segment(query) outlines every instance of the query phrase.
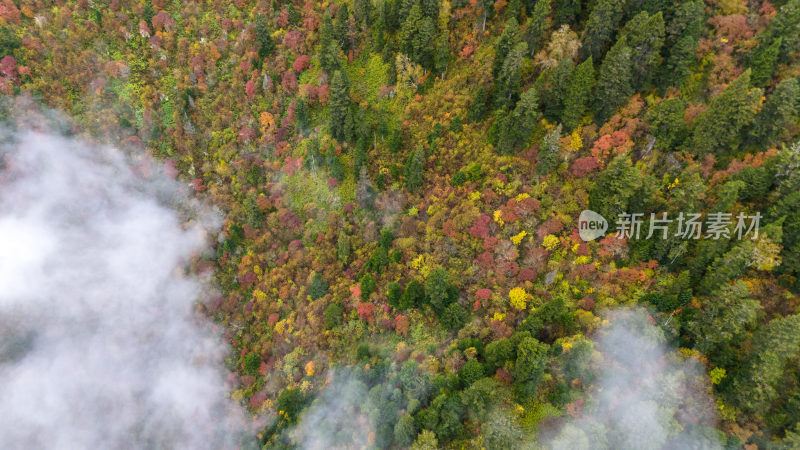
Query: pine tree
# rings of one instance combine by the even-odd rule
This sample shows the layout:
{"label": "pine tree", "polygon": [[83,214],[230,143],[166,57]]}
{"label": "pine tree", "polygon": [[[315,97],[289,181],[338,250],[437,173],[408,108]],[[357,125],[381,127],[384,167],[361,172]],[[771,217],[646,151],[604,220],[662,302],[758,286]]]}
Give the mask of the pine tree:
{"label": "pine tree", "polygon": [[350,133],[347,129],[349,115],[352,122],[350,107],[350,100],[348,83],[342,72],[337,70],[334,74],[331,84],[330,117],[330,131],[332,136],[339,141],[345,141]]}
{"label": "pine tree", "polygon": [[561,59],[555,68],[544,70],[535,82],[535,87],[539,94],[540,104],[543,105],[543,111],[544,115],[548,120],[557,121],[563,112],[570,79],[574,73],[575,67],[574,63],[571,57],[568,56]]}
{"label": "pine tree", "polygon": [[687,131],[684,123],[684,113],[686,106],[684,101],[678,97],[664,100],[656,104],[646,115],[646,121],[650,126],[659,148],[665,150],[671,150],[684,139]]}
{"label": "pine tree", "polygon": [[758,46],[749,58],[749,66],[752,70],[751,81],[753,86],[757,86],[764,87],[771,79],[776,67],[779,52],[783,39],[779,37],[767,46]]}
{"label": "pine tree", "polygon": [[547,19],[551,10],[551,0],[538,0],[533,8],[531,12],[531,16],[527,23],[525,33],[525,41],[527,42],[530,53],[534,54],[538,48],[542,37],[544,35],[548,25],[548,21]]}
{"label": "pine tree", "polygon": [[575,68],[569,82],[563,104],[563,111],[561,117],[563,125],[568,132],[578,126],[586,111],[588,101],[591,97],[591,92],[595,84],[593,59],[591,56]]}
{"label": "pine tree", "polygon": [[631,197],[641,184],[640,172],[633,166],[629,156],[622,154],[615,157],[598,177],[596,181],[589,190],[590,199],[589,204],[590,209],[597,212],[611,222],[615,221],[619,214],[627,211]]}
{"label": "pine tree", "polygon": [[635,91],[632,84],[632,71],[631,67],[632,49],[627,45],[624,35],[612,48],[605,57],[601,66],[595,94],[595,122],[601,124],[608,120],[618,107],[625,104]]}
{"label": "pine tree", "polygon": [[559,162],[560,146],[559,141],[561,134],[562,126],[558,125],[557,127],[545,135],[540,144],[537,158],[538,162],[537,171],[539,175],[546,175],[550,173],[558,167]]}
{"label": "pine tree", "polygon": [[700,0],[693,0],[679,5],[665,29],[664,50],[665,58],[660,77],[660,91],[665,91],[668,86],[681,86],[690,74],[690,66],[694,63],[696,56],[696,50],[702,30],[703,11],[704,5]]}
{"label": "pine tree", "polygon": [[496,146],[498,153],[503,154],[511,154],[524,147],[528,142],[534,130],[540,115],[538,108],[538,102],[535,89],[528,89],[521,97],[512,111],[505,115],[497,125],[498,134]]}
{"label": "pine tree", "polygon": [[576,22],[577,18],[581,11],[582,3],[580,0],[556,0],[554,10],[554,25],[557,27],[566,24],[573,24]]}
{"label": "pine tree", "polygon": [[507,56],[516,45],[519,39],[520,29],[517,19],[513,17],[508,19],[501,35],[495,47],[495,53],[492,68],[492,74],[494,78],[497,78],[505,62]]}
{"label": "pine tree", "polygon": [[664,20],[660,12],[651,16],[643,10],[627,23],[623,31],[627,44],[632,50],[631,58],[632,82],[634,91],[638,91],[648,84],[660,60],[660,52],[664,42],[665,30]]}
{"label": "pine tree", "polygon": [[617,0],[597,0],[590,13],[582,39],[582,46],[579,53],[579,57],[583,59],[593,56],[596,61],[601,59],[612,39],[614,33],[623,17],[623,8],[625,3]]}
{"label": "pine tree", "polygon": [[258,15],[255,22],[256,26],[256,40],[258,47],[258,52],[259,58],[263,59],[269,57],[275,49],[275,44],[271,36],[271,32],[268,25],[266,17],[263,15]]}
{"label": "pine tree", "polygon": [[520,42],[509,53],[505,60],[501,70],[496,78],[495,99],[495,109],[501,109],[514,104],[518,98],[518,94],[521,86],[521,68],[522,62],[527,52],[528,48],[526,42]]}
{"label": "pine tree", "polygon": [[782,62],[790,62],[790,57],[796,50],[800,44],[800,33],[798,33],[798,27],[800,27],[800,0],[790,0],[783,5],[775,16],[771,19],[767,28],[759,36],[759,43],[751,54],[759,54],[767,47],[771,46],[778,38],[782,38],[778,53],[778,60]]}
{"label": "pine tree", "polygon": [[700,157],[712,152],[718,156],[726,155],[737,148],[740,142],[740,130],[753,120],[761,95],[761,89],[751,89],[750,85],[751,71],[748,69],[728,85],[725,90],[710,101],[707,109],[697,117],[693,124],[693,133],[689,143],[689,150]]}
{"label": "pine tree", "polygon": [[349,13],[347,4],[345,1],[340,7],[337,13],[334,28],[334,38],[345,53],[350,49],[350,43],[348,37],[348,29]]}
{"label": "pine tree", "polygon": [[775,144],[788,127],[796,120],[800,111],[800,103],[798,99],[800,95],[800,85],[797,78],[790,78],[781,81],[767,98],[761,110],[757,115],[750,133],[750,139],[761,148],[766,148]]}
{"label": "pine tree", "polygon": [[423,175],[425,158],[423,146],[419,145],[416,150],[411,153],[408,158],[405,169],[406,185],[409,192],[415,192],[423,185]]}
{"label": "pine tree", "polygon": [[339,69],[339,45],[336,41],[332,21],[330,15],[326,13],[323,19],[320,32],[319,53],[320,67],[330,75]]}

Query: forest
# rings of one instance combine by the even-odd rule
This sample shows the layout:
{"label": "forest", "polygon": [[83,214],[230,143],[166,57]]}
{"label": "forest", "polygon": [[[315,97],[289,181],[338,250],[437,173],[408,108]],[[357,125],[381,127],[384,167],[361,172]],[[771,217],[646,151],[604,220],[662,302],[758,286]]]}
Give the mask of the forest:
{"label": "forest", "polygon": [[[800,449],[800,0],[325,0],[0,0],[0,94],[62,112],[75,122],[69,132],[154,157],[188,193],[222,211],[219,232],[191,264],[196,270],[213,274],[215,294],[197,305],[227,345],[227,394],[257,425],[235,444],[242,449],[336,448],[491,449],[528,448],[591,449]],[[578,218],[587,209],[608,221],[608,231],[596,239],[584,239]],[[0,102],[0,121],[14,116],[14,101]],[[641,234],[620,230],[635,212]]]}

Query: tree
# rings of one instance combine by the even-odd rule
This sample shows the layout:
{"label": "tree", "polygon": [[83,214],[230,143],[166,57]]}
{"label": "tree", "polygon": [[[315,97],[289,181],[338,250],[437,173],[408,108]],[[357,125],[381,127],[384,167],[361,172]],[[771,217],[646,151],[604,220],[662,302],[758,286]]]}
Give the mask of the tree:
{"label": "tree", "polygon": [[660,91],[664,92],[668,86],[681,86],[690,74],[690,66],[694,63],[696,56],[696,50],[702,30],[703,12],[704,4],[698,0],[682,2],[675,11],[672,18],[668,23],[665,29],[665,39],[664,46],[665,60],[661,73]]}
{"label": "tree", "polygon": [[633,167],[629,155],[618,155],[610,162],[608,166],[599,176],[589,191],[590,197],[589,205],[590,209],[600,214],[610,222],[614,222],[620,213],[628,212],[628,203],[641,182],[641,178],[637,169]]}
{"label": "tree", "polygon": [[774,319],[756,333],[752,339],[753,355],[747,362],[734,381],[734,387],[732,391],[741,408],[754,412],[761,417],[766,413],[772,401],[778,397],[776,386],[784,372],[787,361],[797,354],[800,343],[800,333],[796,333],[800,326],[800,315],[797,314]]}
{"label": "tree", "polygon": [[790,78],[781,81],[767,98],[763,106],[757,115],[749,134],[751,140],[761,148],[766,148],[775,144],[797,118],[800,106],[796,99],[800,96],[800,85],[797,78]]}
{"label": "tree", "polygon": [[487,364],[492,372],[498,368],[503,366],[505,362],[515,357],[515,349],[513,343],[508,339],[500,339],[487,344],[485,351],[485,356]]}
{"label": "tree", "polygon": [[780,48],[782,43],[782,38],[778,37],[769,46],[757,46],[754,50],[749,59],[749,66],[752,70],[751,81],[753,86],[757,86],[764,87],[771,79],[776,67]]}
{"label": "tree", "polygon": [[408,447],[413,443],[417,433],[416,423],[411,415],[405,414],[399,418],[394,428],[394,440],[396,444],[402,447]]}
{"label": "tree", "polygon": [[500,109],[515,104],[518,98],[518,94],[521,83],[521,68],[522,62],[527,52],[527,43],[521,42],[512,49],[506,58],[496,79],[495,100],[495,108]]}
{"label": "tree", "polygon": [[334,38],[340,47],[346,54],[350,47],[350,41],[348,37],[348,22],[350,17],[347,3],[343,3],[337,12],[336,20],[334,26]]}
{"label": "tree", "polygon": [[569,132],[579,125],[581,120],[586,112],[588,100],[591,98],[591,92],[595,84],[593,61],[591,56],[586,60],[577,66],[570,77],[564,100],[563,111],[561,117],[564,128]]}
{"label": "tree", "polygon": [[567,99],[567,90],[569,86],[569,81],[575,70],[575,66],[571,57],[568,56],[561,59],[556,67],[543,70],[533,86],[537,88],[539,103],[543,108],[543,113],[546,118],[553,121],[557,121],[564,112],[564,103]]}
{"label": "tree", "polygon": [[556,0],[554,10],[555,25],[559,26],[563,24],[574,24],[581,11],[582,3],[580,0]]}
{"label": "tree", "polygon": [[732,344],[736,344],[744,335],[747,330],[755,326],[762,307],[758,302],[750,298],[751,294],[744,282],[740,281],[733,285],[725,285],[715,292],[703,306],[702,311],[693,318],[686,326],[687,332],[694,338],[695,348],[707,356],[718,365],[728,365],[736,362],[723,359],[720,351]]}
{"label": "tree", "polygon": [[487,106],[488,96],[486,90],[481,85],[478,89],[470,104],[467,117],[470,122],[479,122],[484,119],[488,110]]}
{"label": "tree", "polygon": [[243,364],[243,373],[250,375],[257,375],[260,368],[261,362],[261,358],[258,353],[252,352],[254,353],[249,353],[244,357]]}
{"label": "tree", "polygon": [[660,52],[664,42],[665,32],[665,25],[661,12],[651,15],[644,11],[637,15],[627,23],[623,31],[628,46],[632,49],[631,61],[632,85],[635,92],[648,85],[660,60]]}
{"label": "tree", "polygon": [[520,341],[517,347],[517,358],[514,367],[514,375],[515,381],[525,396],[529,396],[534,394],[543,375],[547,362],[547,352],[548,346],[531,337],[526,337]]}
{"label": "tree", "polygon": [[685,139],[687,132],[684,119],[685,103],[681,98],[676,97],[664,100],[653,106],[648,112],[646,116],[646,120],[650,126],[653,134],[656,138],[659,148],[666,150],[671,150]]}
{"label": "tree", "polygon": [[340,47],[335,37],[334,28],[330,15],[326,13],[323,19],[320,32],[320,38],[318,46],[319,50],[318,56],[320,61],[321,68],[328,74],[334,73],[339,67],[339,53]]}
{"label": "tree", "polygon": [[443,267],[437,267],[431,271],[425,282],[425,290],[428,300],[437,312],[443,312],[450,302],[450,295],[449,291],[450,285],[448,272]]}
{"label": "tree", "polygon": [[363,301],[367,301],[376,288],[376,282],[370,273],[366,273],[361,277],[360,286],[361,294],[361,298]]}
{"label": "tree", "polygon": [[309,286],[308,293],[312,300],[316,300],[324,296],[328,293],[328,284],[320,273],[315,273]]}
{"label": "tree", "polygon": [[727,155],[738,147],[740,140],[740,130],[753,120],[761,95],[761,89],[750,89],[750,69],[748,69],[728,85],[725,90],[710,101],[707,109],[697,117],[693,124],[692,133],[689,144],[689,150],[698,156],[702,156],[711,153],[721,156]]}
{"label": "tree", "polygon": [[407,161],[405,169],[406,185],[408,191],[414,193],[422,186],[423,182],[424,160],[424,150],[422,146],[418,145],[417,149],[410,154]]}
{"label": "tree", "polygon": [[538,0],[533,8],[530,18],[527,23],[525,33],[525,40],[532,55],[539,47],[540,41],[546,30],[548,25],[547,18],[551,10],[551,0]]}
{"label": "tree", "polygon": [[399,301],[399,309],[406,310],[413,308],[421,304],[425,297],[424,289],[421,283],[415,279],[410,282],[406,287]]}
{"label": "tree", "polygon": [[351,250],[350,239],[348,235],[342,231],[340,231],[337,241],[337,257],[340,262],[347,264],[349,261]]}
{"label": "tree", "polygon": [[484,369],[482,364],[476,360],[473,359],[464,364],[459,371],[459,378],[464,388],[468,387],[478,380],[484,377]]}
{"label": "tree", "polygon": [[540,115],[538,108],[536,91],[533,89],[529,89],[523,93],[515,108],[499,121],[497,125],[498,133],[496,148],[498,153],[507,155],[513,153],[527,145],[530,138],[534,130]]}
{"label": "tree", "polygon": [[633,87],[632,58],[632,50],[628,45],[623,35],[607,54],[601,65],[595,96],[595,123],[601,124],[607,121],[619,106],[626,104],[635,91]]}
{"label": "tree", "polygon": [[333,329],[341,323],[342,319],[343,309],[341,305],[337,303],[330,303],[326,308],[324,312],[324,320],[326,329]]}
{"label": "tree", "polygon": [[399,309],[401,298],[403,294],[403,289],[399,282],[390,282],[387,287],[387,297],[389,305]]}
{"label": "tree", "polygon": [[276,409],[279,411],[283,411],[283,417],[290,423],[294,423],[297,419],[306,402],[306,395],[299,389],[286,388],[278,396],[276,404]]}
{"label": "tree", "polygon": [[559,125],[549,132],[543,137],[539,147],[537,171],[539,175],[547,175],[557,168],[559,163],[560,149],[559,141],[562,127]]}
{"label": "tree", "polygon": [[511,17],[507,21],[500,37],[495,47],[495,53],[492,68],[492,74],[495,79],[499,76],[500,71],[505,63],[507,57],[511,51],[517,44],[519,39],[520,29],[519,25],[515,17]]}
{"label": "tree", "polygon": [[623,8],[625,3],[614,0],[597,0],[594,4],[589,16],[583,36],[581,40],[582,44],[579,54],[581,60],[585,59],[591,56],[597,61],[601,59],[613,37],[614,32],[623,16]]}
{"label": "tree", "polygon": [[273,52],[275,48],[275,44],[272,38],[270,29],[267,22],[267,18],[263,15],[257,15],[255,22],[255,26],[256,42],[258,46],[258,55],[262,60],[269,57]]}
{"label": "tree", "polygon": [[790,0],[783,5],[775,16],[770,21],[767,27],[759,36],[759,41],[756,47],[751,53],[751,55],[759,55],[766,51],[765,48],[774,44],[777,39],[783,39],[779,45],[778,60],[784,62],[789,62],[790,57],[796,50],[800,41],[800,34],[796,32],[800,24],[800,1],[796,0]]}
{"label": "tree", "polygon": [[350,133],[346,126],[348,122],[348,118],[351,114],[350,105],[349,84],[342,72],[337,70],[334,74],[331,86],[330,115],[330,131],[332,136],[337,140],[344,141],[349,137]]}
{"label": "tree", "polygon": [[447,329],[455,331],[461,329],[467,321],[469,317],[469,312],[463,307],[455,302],[448,305],[441,314],[440,323]]}

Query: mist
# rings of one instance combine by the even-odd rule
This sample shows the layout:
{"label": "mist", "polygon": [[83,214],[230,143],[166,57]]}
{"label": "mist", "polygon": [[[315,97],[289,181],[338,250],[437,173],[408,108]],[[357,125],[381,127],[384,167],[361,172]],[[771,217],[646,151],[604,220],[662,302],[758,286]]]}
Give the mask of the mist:
{"label": "mist", "polygon": [[564,425],[553,439],[548,441],[548,448],[560,450],[591,449],[722,449],[722,443],[716,431],[711,429],[716,419],[709,393],[710,385],[698,360],[692,357],[684,359],[672,353],[666,343],[662,330],[652,323],[647,312],[640,309],[622,309],[608,313],[609,324],[595,337],[597,353],[592,365],[597,367],[598,377],[582,411]]}
{"label": "mist", "polygon": [[196,311],[197,300],[209,289],[207,281],[190,270],[193,259],[205,249],[208,235],[218,227],[218,216],[184,196],[180,186],[142,154],[131,158],[117,150],[49,133],[24,130],[0,132],[0,418],[0,441],[5,449],[64,448],[126,449],[131,448],[203,449],[232,447],[245,422],[241,408],[229,402],[224,367],[225,347],[206,321]]}

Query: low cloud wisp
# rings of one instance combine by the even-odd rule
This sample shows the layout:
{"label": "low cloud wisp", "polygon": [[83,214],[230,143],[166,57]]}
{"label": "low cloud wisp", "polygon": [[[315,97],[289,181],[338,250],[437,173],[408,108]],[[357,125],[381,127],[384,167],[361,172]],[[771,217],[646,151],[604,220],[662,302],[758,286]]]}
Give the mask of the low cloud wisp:
{"label": "low cloud wisp", "polygon": [[223,366],[224,347],[193,307],[205,289],[203,280],[188,271],[193,256],[204,250],[207,232],[215,227],[213,215],[202,212],[180,193],[179,185],[141,157],[134,162],[117,151],[69,138],[30,131],[0,132],[0,418],[0,441],[5,449],[64,448],[126,449],[131,448],[229,448],[244,422],[240,407],[229,402]]}

